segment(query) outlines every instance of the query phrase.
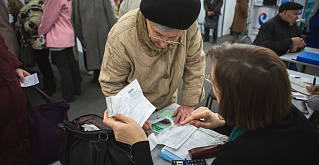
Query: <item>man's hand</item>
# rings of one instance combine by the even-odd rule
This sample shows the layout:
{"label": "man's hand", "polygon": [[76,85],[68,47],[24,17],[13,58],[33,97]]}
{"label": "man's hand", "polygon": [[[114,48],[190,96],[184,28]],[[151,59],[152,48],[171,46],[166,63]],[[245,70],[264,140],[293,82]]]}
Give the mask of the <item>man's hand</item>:
{"label": "man's hand", "polygon": [[211,10],[211,15],[215,15],[216,14],[212,11]]}
{"label": "man's hand", "polygon": [[176,117],[174,124],[177,124],[179,120],[179,125],[180,127],[181,125],[180,123],[186,119],[188,117],[192,115],[190,114],[194,111],[195,107],[196,106],[188,106],[183,105],[179,106],[177,110],[174,112],[173,117],[177,116]]}
{"label": "man's hand", "polygon": [[21,24],[18,22],[15,23],[16,28],[22,29],[20,28],[22,28],[22,24]]}
{"label": "man's hand", "polygon": [[146,121],[143,125],[143,127],[142,127],[144,131],[151,130],[152,130],[152,125],[147,119]]}
{"label": "man's hand", "polygon": [[25,81],[24,77],[28,76],[31,74],[26,71],[20,68],[16,68],[15,71],[18,77],[22,83]]}
{"label": "man's hand", "polygon": [[211,16],[212,14],[209,10],[207,13],[208,16]]}
{"label": "man's hand", "polygon": [[293,46],[293,49],[292,47],[291,52],[296,52],[298,47],[297,46]]}
{"label": "man's hand", "polygon": [[294,37],[293,39],[292,37],[293,47],[304,47],[306,45],[303,39],[299,37]]}

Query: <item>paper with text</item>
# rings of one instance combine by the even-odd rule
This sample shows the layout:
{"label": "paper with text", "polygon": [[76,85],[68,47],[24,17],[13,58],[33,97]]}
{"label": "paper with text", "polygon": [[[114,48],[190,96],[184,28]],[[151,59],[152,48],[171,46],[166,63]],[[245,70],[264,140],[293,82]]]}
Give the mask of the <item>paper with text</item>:
{"label": "paper with text", "polygon": [[38,78],[37,73],[35,73],[29,76],[24,77],[25,81],[22,83],[19,79],[21,86],[22,87],[26,87],[33,86],[39,83],[39,79]]}
{"label": "paper with text", "polygon": [[[191,159],[187,151],[193,148],[206,146],[213,145],[223,144],[225,142],[220,141],[217,137],[225,136],[223,137],[228,138],[227,136],[223,135],[211,130],[200,128],[195,131],[180,148],[176,149],[166,146],[162,149],[162,153],[163,151],[167,151],[163,153],[166,154],[167,154],[168,157],[174,157],[175,159],[177,158],[183,160],[184,158]],[[211,159],[206,159],[207,164],[211,164],[214,159],[215,158],[209,158]]]}
{"label": "paper with text", "polygon": [[143,94],[142,90],[137,80],[136,79],[133,81],[123,89],[115,96],[106,97],[106,100],[108,112],[108,116],[110,117],[116,115],[120,113],[126,116],[131,118],[135,121],[142,127],[145,122],[150,116],[154,111],[157,108],[151,104],[146,98]]}
{"label": "paper with text", "polygon": [[156,136],[158,141],[158,144],[162,144],[170,147],[176,149],[180,147],[195,131],[197,129],[195,126],[187,124],[186,126],[171,125],[162,132]]}

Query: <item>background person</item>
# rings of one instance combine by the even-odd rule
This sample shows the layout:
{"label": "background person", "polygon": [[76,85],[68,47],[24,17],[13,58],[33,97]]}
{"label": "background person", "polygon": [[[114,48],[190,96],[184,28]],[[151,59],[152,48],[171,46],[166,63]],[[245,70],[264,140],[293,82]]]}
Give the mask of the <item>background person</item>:
{"label": "background person", "polygon": [[109,0],[75,0],[73,4],[74,12],[73,10],[74,16],[74,24],[75,24],[74,28],[75,34],[82,42],[86,51],[86,55],[87,69],[90,70],[94,70],[94,76],[90,83],[98,83],[98,79],[100,72],[105,46],[108,36],[108,34],[115,22],[115,18],[113,13],[111,4]]}
{"label": "background person", "polygon": [[7,4],[8,12],[8,13],[12,15],[13,19],[13,20],[12,24],[15,29],[15,24],[18,20],[18,15],[21,9],[24,5],[23,4],[20,0],[9,0]]}
{"label": "background person", "polygon": [[306,22],[307,22],[309,31],[308,36],[308,41],[307,45],[308,47],[319,48],[319,11],[318,13],[319,7],[319,1],[317,1],[314,6],[311,13],[310,13],[308,18]]}
{"label": "background person", "polygon": [[16,56],[19,57],[20,55],[20,50],[16,34],[12,26],[9,21],[9,16],[7,8],[5,2],[2,0],[0,2],[0,34],[4,39],[6,45],[7,45],[9,52],[10,52]]}
{"label": "background person", "polygon": [[128,12],[132,10],[136,9],[140,7],[141,0],[122,0],[120,9],[119,10],[119,18],[121,17]]}
{"label": "background person", "polygon": [[[124,15],[114,26],[109,34],[105,49],[104,57],[99,78],[103,93],[106,97],[115,95],[133,80],[137,79],[145,96],[157,109],[161,109],[172,104],[177,102],[177,90],[181,80],[183,80],[182,99],[182,104],[175,112],[173,116],[176,116],[175,124],[185,119],[195,109],[195,105],[201,102],[204,96],[204,90],[203,86],[205,67],[205,56],[203,50],[203,46],[202,37],[196,20],[200,10],[200,2],[197,0],[178,0],[174,1],[168,0],[142,0],[140,9],[136,9]],[[147,121],[143,128],[147,129],[151,129],[151,124]]]}
{"label": "background person", "polygon": [[[204,7],[206,14],[206,16],[210,17],[213,16],[217,16],[215,17],[214,17],[216,22],[216,28],[214,29],[213,36],[213,43],[216,43],[217,41],[218,24],[219,20],[220,10],[223,3],[223,0],[204,0]],[[209,41],[210,28],[208,27],[204,27],[205,34],[204,41],[205,42]]]}
{"label": "background person", "polygon": [[73,101],[76,95],[81,95],[81,78],[79,68],[79,66],[74,57],[72,47],[75,44],[73,28],[71,22],[72,4],[71,0],[45,0],[43,8],[43,14],[40,26],[39,25],[38,32],[39,36],[44,35],[46,36],[46,46],[50,48],[51,54],[56,64],[58,69],[61,76],[62,88],[62,98],[69,102]]}
{"label": "background person", "polygon": [[235,11],[234,15],[233,22],[230,29],[232,31],[233,35],[232,43],[233,42],[242,42],[239,40],[239,36],[242,32],[246,32],[247,30],[247,26],[248,8],[248,4],[249,0],[237,0],[236,2]]}
{"label": "background person", "polygon": [[20,12],[22,17],[21,24],[18,21],[16,24],[17,27],[21,29],[22,28],[30,37],[30,41],[32,46],[33,52],[36,58],[36,62],[39,69],[42,74],[43,78],[43,86],[42,90],[47,94],[50,96],[56,91],[56,86],[55,79],[51,65],[49,61],[49,49],[44,46],[46,45],[41,45],[37,40],[38,36],[39,38],[38,32],[38,28],[41,23],[41,21],[43,13],[43,8],[44,0],[25,0],[25,5],[21,10]]}
{"label": "background person", "polygon": [[114,5],[112,7],[113,11],[116,21],[119,19],[119,9],[121,2],[121,0],[116,0]]}
{"label": "background person", "polygon": [[301,33],[300,29],[296,24],[296,20],[299,18],[298,15],[303,7],[303,6],[297,3],[293,2],[287,2],[282,4],[279,8],[279,14],[262,24],[257,35],[255,40],[254,40],[253,44],[265,47],[270,49],[277,53],[278,57],[279,56],[286,54],[289,52],[297,52],[303,50],[305,46],[305,42],[301,37]]}
{"label": "background person", "polygon": [[[192,115],[183,121],[182,126],[189,122],[196,127],[202,127],[208,129],[213,129],[229,136],[229,141],[224,144],[212,164],[241,164],[245,165],[250,164],[279,164],[318,164],[319,138],[319,134],[301,112],[291,105],[291,88],[286,69],[284,64],[276,53],[266,48],[256,46],[239,44],[231,45],[227,43],[220,46],[213,47],[207,55],[213,58],[213,66],[210,80],[213,84],[212,88],[219,104],[218,113],[214,113],[206,107],[202,107],[193,112]],[[113,128],[116,140],[132,145],[132,151],[135,162],[148,164],[152,164],[150,157],[150,152],[146,135],[139,125],[132,119],[120,114],[110,118],[107,117],[107,110],[104,116],[104,123]]]}

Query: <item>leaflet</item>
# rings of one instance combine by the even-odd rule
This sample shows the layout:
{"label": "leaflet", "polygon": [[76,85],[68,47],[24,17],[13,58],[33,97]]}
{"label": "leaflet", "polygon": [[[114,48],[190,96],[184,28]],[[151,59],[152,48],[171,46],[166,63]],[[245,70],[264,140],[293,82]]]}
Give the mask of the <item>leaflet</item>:
{"label": "leaflet", "polygon": [[38,78],[37,73],[34,73],[34,74],[24,77],[25,81],[22,83],[20,80],[21,87],[26,87],[33,86],[39,83],[39,79]]}
{"label": "leaflet", "polygon": [[126,116],[131,118],[135,121],[142,127],[145,122],[150,116],[156,108],[156,107],[151,104],[146,98],[143,94],[142,90],[137,80],[136,79],[133,81],[123,89],[116,95],[114,96],[106,97],[107,108],[108,110],[108,115],[109,117],[114,116],[120,113]]}

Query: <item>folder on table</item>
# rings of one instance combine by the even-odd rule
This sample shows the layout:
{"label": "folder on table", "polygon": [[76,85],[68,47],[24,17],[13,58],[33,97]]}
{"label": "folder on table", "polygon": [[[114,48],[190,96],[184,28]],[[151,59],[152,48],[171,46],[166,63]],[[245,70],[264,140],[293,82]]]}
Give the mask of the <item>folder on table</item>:
{"label": "folder on table", "polygon": [[296,59],[298,61],[299,61],[312,64],[314,65],[318,65],[319,67],[319,54],[309,52],[305,51],[304,51],[298,55]]}

